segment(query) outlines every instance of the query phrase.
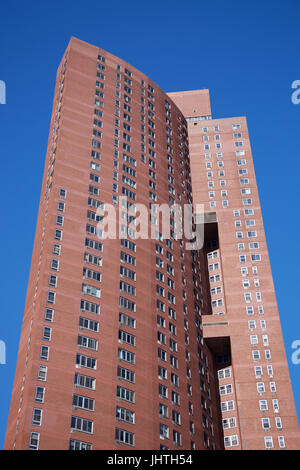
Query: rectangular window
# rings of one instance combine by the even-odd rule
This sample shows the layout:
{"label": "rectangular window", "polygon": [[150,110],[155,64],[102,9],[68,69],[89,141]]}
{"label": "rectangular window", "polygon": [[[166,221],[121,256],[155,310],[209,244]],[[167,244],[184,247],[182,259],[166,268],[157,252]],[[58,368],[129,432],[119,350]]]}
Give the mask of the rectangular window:
{"label": "rectangular window", "polygon": [[135,393],[131,390],[125,388],[118,385],[117,388],[117,398],[119,399],[133,403],[134,403],[135,399]]}
{"label": "rectangular window", "polygon": [[36,389],[35,397],[35,401],[38,402],[43,403],[44,401],[45,391],[45,387],[37,386]]}
{"label": "rectangular window", "polygon": [[80,354],[77,353],[76,356],[76,366],[79,367],[84,367],[96,370],[97,366],[97,362],[94,358]]}
{"label": "rectangular window", "polygon": [[35,425],[40,426],[42,423],[42,410],[37,408],[34,408],[33,411],[32,421],[32,425]]}
{"label": "rectangular window", "polygon": [[96,352],[98,349],[98,341],[92,338],[83,336],[84,335],[78,335],[77,342],[78,346],[81,347],[82,347],[95,350]]}
{"label": "rectangular window", "polygon": [[124,342],[133,346],[135,346],[135,336],[126,332],[122,330],[119,330],[118,334],[119,342]]}
{"label": "rectangular window", "polygon": [[47,346],[42,345],[41,348],[40,355],[40,359],[47,360],[49,359],[49,356],[50,348]]}
{"label": "rectangular window", "polygon": [[117,377],[120,379],[128,381],[132,383],[136,382],[135,381],[135,376],[134,372],[123,367],[119,366],[118,365],[117,372]]}
{"label": "rectangular window", "polygon": [[38,374],[37,379],[42,381],[46,381],[47,377],[47,369],[49,369],[45,366],[39,365],[38,370]]}
{"label": "rectangular window", "polygon": [[87,311],[92,313],[99,314],[100,312],[100,307],[99,305],[92,302],[87,301],[85,300],[81,300],[80,306],[80,310],[83,311]]}
{"label": "rectangular window", "polygon": [[43,332],[42,339],[47,341],[51,341],[51,338],[52,328],[48,327],[44,326],[46,327],[43,327]]}
{"label": "rectangular window", "polygon": [[123,421],[127,422],[131,424],[134,424],[135,420],[135,414],[133,411],[117,406],[116,409],[116,419],[119,421]]}
{"label": "rectangular window", "polygon": [[100,289],[90,285],[84,284],[82,284],[82,293],[93,296],[99,298],[100,298],[101,294],[101,290]]}
{"label": "rectangular window", "polygon": [[89,433],[93,433],[93,421],[86,419],[74,416],[72,416],[71,419],[71,429],[73,429],[77,431]]}
{"label": "rectangular window", "polygon": [[79,408],[84,409],[90,411],[94,411],[94,404],[95,400],[91,398],[83,396],[77,394],[73,394],[73,400],[72,404],[74,408]]}
{"label": "rectangular window", "polygon": [[136,321],[134,318],[129,316],[125,314],[120,312],[119,315],[119,322],[121,325],[125,325],[131,328],[134,328],[135,330]]}
{"label": "rectangular window", "polygon": [[118,428],[116,428],[115,433],[115,439],[117,442],[125,444],[130,446],[134,446],[134,433]]}
{"label": "rectangular window", "polygon": [[124,297],[120,296],[119,301],[119,305],[120,307],[131,311],[134,312],[136,311],[136,306],[135,302],[132,301]]}
{"label": "rectangular window", "polygon": [[31,432],[30,435],[29,445],[29,449],[36,450],[39,448],[39,443],[40,433],[35,432]]}
{"label": "rectangular window", "polygon": [[131,352],[121,348],[119,348],[118,351],[118,357],[120,361],[125,361],[132,364],[135,364],[135,354]]}
{"label": "rectangular window", "polygon": [[82,387],[90,389],[95,390],[96,380],[95,378],[87,376],[81,374],[75,373],[74,380],[75,387],[76,386]]}
{"label": "rectangular window", "polygon": [[69,444],[69,450],[92,450],[92,444],[84,442],[78,440],[70,439]]}

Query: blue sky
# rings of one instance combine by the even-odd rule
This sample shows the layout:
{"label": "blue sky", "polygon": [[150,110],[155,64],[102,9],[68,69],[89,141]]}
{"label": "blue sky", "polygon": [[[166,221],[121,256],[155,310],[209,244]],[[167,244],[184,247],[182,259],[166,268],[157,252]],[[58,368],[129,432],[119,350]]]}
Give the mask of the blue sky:
{"label": "blue sky", "polygon": [[291,103],[292,81],[300,79],[299,54],[300,39],[299,30],[300,4],[298,0],[239,0],[189,1],[183,2],[166,0],[146,2],[132,1],[54,0],[50,2],[12,0],[1,3],[0,60],[0,80],[5,81],[7,89],[7,105],[0,105],[1,205],[3,228],[1,232],[2,259],[1,282],[3,295],[0,325],[0,339],[6,343],[6,365],[0,365],[0,449],[3,445],[8,413],[31,258],[49,128],[56,71],[71,35],[98,46],[120,57],[145,73],[165,91],[178,91],[203,88],[210,88],[213,118],[247,115],[248,123],[270,257],[296,405],[300,416],[300,366],[292,363],[291,343],[300,338],[300,303],[295,282],[299,277],[299,253],[295,248],[299,239],[299,139],[300,105]]}

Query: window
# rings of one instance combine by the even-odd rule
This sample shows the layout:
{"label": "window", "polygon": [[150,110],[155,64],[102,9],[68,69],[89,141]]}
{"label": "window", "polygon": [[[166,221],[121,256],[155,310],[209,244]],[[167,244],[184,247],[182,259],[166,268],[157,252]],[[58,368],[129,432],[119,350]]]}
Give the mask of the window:
{"label": "window", "polygon": [[169,437],[169,427],[167,425],[160,423],[160,438],[162,439],[166,439],[164,438],[168,439]]}
{"label": "window", "polygon": [[96,380],[95,378],[91,377],[76,373],[74,377],[74,385],[78,387],[82,387],[90,389],[95,390]]}
{"label": "window", "polygon": [[271,354],[270,350],[265,350],[265,356],[266,360],[271,360]]}
{"label": "window", "polygon": [[94,358],[80,354],[77,353],[76,356],[76,365],[82,367],[88,368],[96,370],[97,366],[97,362]]}
{"label": "window", "polygon": [[265,330],[266,328],[266,321],[264,320],[260,320],[260,326],[262,330]]}
{"label": "window", "polygon": [[278,436],[278,441],[280,449],[281,448],[285,448],[285,441],[284,436]]}
{"label": "window", "polygon": [[220,369],[218,372],[218,377],[219,379],[230,378],[231,376],[231,369],[229,368],[225,369]]}
{"label": "window", "polygon": [[121,325],[125,325],[131,328],[133,328],[135,329],[136,320],[132,317],[129,316],[125,314],[120,312],[119,315],[119,322]]}
{"label": "window", "polygon": [[174,445],[180,446],[181,444],[181,435],[177,430],[173,430],[173,441]]}
{"label": "window", "polygon": [[124,342],[133,346],[135,346],[135,336],[126,332],[122,330],[119,330],[118,336],[119,340],[119,342]]}
{"label": "window", "polygon": [[40,426],[42,423],[42,410],[37,408],[34,408],[33,411],[32,421],[32,425],[35,425]]}
{"label": "window", "polygon": [[259,394],[263,394],[265,391],[265,386],[264,382],[257,382],[257,391]]}
{"label": "window", "polygon": [[[165,386],[159,383],[159,396],[163,398],[167,398],[168,396],[168,388]],[[165,377],[162,378],[166,378],[166,373],[166,369],[164,369],[165,372],[162,373],[165,375]]]}
{"label": "window", "polygon": [[43,332],[42,339],[48,341],[52,340],[51,339],[52,328],[46,326],[44,327],[43,328]]}
{"label": "window", "polygon": [[180,397],[178,393],[172,390],[172,404],[178,406],[180,405]]}
{"label": "window", "polygon": [[89,433],[93,433],[93,421],[87,419],[79,418],[81,417],[72,416],[71,419],[71,429],[73,429],[77,431]]}
{"label": "window", "polygon": [[65,203],[60,201],[59,200],[57,210],[61,212],[64,212],[65,210]]}
{"label": "window", "polygon": [[136,288],[134,286],[123,281],[120,281],[120,291],[123,292],[124,292],[132,296],[135,296],[136,294]]}
{"label": "window", "polygon": [[160,348],[158,348],[158,359],[165,362],[167,361],[167,355],[166,351]]}
{"label": "window", "polygon": [[168,418],[168,407],[165,405],[161,403],[159,403],[159,416],[164,418]]}
{"label": "window", "polygon": [[222,412],[229,411],[233,411],[234,409],[234,402],[232,399],[231,401],[221,402],[221,410]]}
{"label": "window", "polygon": [[61,250],[61,245],[55,243],[54,242],[53,247],[52,253],[58,256],[60,256]]}
{"label": "window", "polygon": [[224,439],[224,447],[226,448],[236,446],[238,445],[238,436],[236,435],[232,435],[230,436],[225,436]]}
{"label": "window", "polygon": [[59,270],[59,261],[56,259],[52,259],[51,262],[51,269],[57,271]]}
{"label": "window", "polygon": [[254,314],[254,310],[253,306],[246,306],[246,311],[248,316],[250,316]]}
{"label": "window", "polygon": [[35,432],[31,432],[30,435],[29,445],[29,449],[36,450],[38,449],[39,445],[39,443],[40,433]]}
{"label": "window", "polygon": [[35,401],[38,402],[43,403],[44,401],[45,391],[45,387],[37,386],[36,389],[35,397]]}
{"label": "window", "polygon": [[258,343],[258,336],[256,335],[250,335],[250,342],[252,346],[255,345],[259,344]]}
{"label": "window", "polygon": [[123,262],[125,262],[134,266],[136,265],[136,258],[122,251],[121,250],[120,259]]}
{"label": "window", "polygon": [[236,427],[236,418],[234,417],[230,417],[232,418],[228,418],[222,419],[222,421],[223,429],[227,429]]}
{"label": "window", "polygon": [[260,410],[261,411],[263,412],[268,410],[268,407],[267,400],[259,400],[259,404]]}
{"label": "window", "polygon": [[67,199],[66,198],[67,191],[65,189],[61,188],[60,187],[59,194],[59,198],[63,199]]}
{"label": "window", "polygon": [[269,335],[262,335],[263,343],[264,346],[268,346],[269,345],[268,336]]}
{"label": "window", "polygon": [[135,364],[135,354],[131,352],[121,348],[119,348],[118,351],[118,357],[120,361],[125,361],[132,364]]}
{"label": "window", "polygon": [[59,215],[57,215],[56,220],[56,225],[63,226],[64,218],[63,216]]}
{"label": "window", "polygon": [[260,352],[257,350],[253,350],[252,353],[252,357],[254,361],[258,361],[260,358]]}
{"label": "window", "polygon": [[101,290],[100,289],[90,285],[84,284],[82,284],[82,293],[93,296],[99,298],[100,298],[101,292]]}
{"label": "window", "polygon": [[49,354],[50,348],[47,346],[42,345],[41,348],[40,355],[40,359],[47,360],[49,359]]}
{"label": "window", "polygon": [[78,335],[77,342],[78,346],[90,349],[97,351],[98,347],[98,341],[92,338],[81,335]]}
{"label": "window", "polygon": [[167,369],[160,365],[158,367],[158,378],[160,379],[167,380]]}
{"label": "window", "polygon": [[120,296],[119,301],[119,305],[120,307],[131,311],[131,312],[135,312],[136,310],[136,306],[135,302],[132,301],[124,297]]}
{"label": "window", "polygon": [[135,394],[133,391],[126,388],[122,387],[118,385],[117,388],[117,398],[119,398],[119,399],[133,403],[134,403],[135,399]]}
{"label": "window", "polygon": [[54,236],[55,240],[61,241],[62,239],[62,234],[63,232],[61,230],[57,229],[56,228]]}
{"label": "window", "polygon": [[279,404],[278,399],[272,399],[273,409],[275,413],[278,413],[279,411]]}
{"label": "window", "polygon": [[266,436],[264,437],[265,447],[266,449],[270,449],[273,448],[273,438],[270,436]]}
{"label": "window", "polygon": [[73,394],[73,404],[72,402],[73,407],[84,409],[89,411],[93,411],[94,409],[94,404],[95,400],[91,398],[75,394]]}
{"label": "window", "polygon": [[275,419],[276,429],[281,430],[282,428],[282,422],[280,417],[275,417]]}
{"label": "window", "polygon": [[69,450],[92,450],[92,444],[76,440],[72,439],[70,439],[69,444]]}
{"label": "window", "polygon": [[[157,335],[158,343],[162,344],[166,344],[166,335],[159,331],[158,330]],[[162,318],[161,316],[160,318]]]}
{"label": "window", "polygon": [[54,317],[54,310],[49,308],[46,308],[45,313],[45,321],[52,322]]}
{"label": "window", "polygon": [[220,396],[221,395],[229,394],[233,392],[232,385],[233,384],[226,384],[228,385],[223,385],[219,387]]}
{"label": "window", "polygon": [[45,366],[39,365],[38,372],[38,374],[37,379],[42,381],[46,381],[47,377],[47,367]]}
{"label": "window", "polygon": [[118,366],[117,371],[117,377],[120,379],[128,381],[132,383],[136,382],[135,381],[135,375],[133,371],[127,369],[120,366]]}
{"label": "window", "polygon": [[87,238],[85,240],[85,247],[93,249],[102,252],[103,250],[103,246],[100,242]]}
{"label": "window", "polygon": [[261,419],[262,423],[262,426],[263,430],[268,431],[270,428],[270,419],[268,418],[263,418]]}
{"label": "window", "polygon": [[93,313],[98,314],[100,313],[100,307],[99,305],[92,302],[87,301],[85,300],[81,300],[80,305],[80,310],[85,311],[86,311]]}
{"label": "window", "polygon": [[130,423],[130,424],[134,424],[135,420],[135,414],[133,411],[117,406],[116,409],[116,419],[120,421],[124,421]]}

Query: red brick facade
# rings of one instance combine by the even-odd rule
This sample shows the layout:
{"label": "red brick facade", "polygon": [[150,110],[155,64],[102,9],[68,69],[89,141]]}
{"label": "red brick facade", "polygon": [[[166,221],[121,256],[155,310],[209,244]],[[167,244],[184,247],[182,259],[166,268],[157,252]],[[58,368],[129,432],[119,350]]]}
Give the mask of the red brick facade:
{"label": "red brick facade", "polygon": [[[6,449],[219,449],[226,447],[241,449],[264,449],[266,436],[272,436],[274,449],[279,447],[278,436],[283,436],[285,448],[299,448],[299,434],[265,240],[245,118],[211,120],[208,91],[166,94],[146,76],[120,59],[98,48],[72,38],[58,70],[35,241],[5,445]],[[172,233],[168,240],[162,238],[158,224],[156,239],[101,239],[96,235],[101,219],[97,207],[116,207],[116,228],[124,235],[132,218],[119,203],[125,195],[129,204],[143,204],[151,213],[152,224],[159,220],[155,204],[183,205],[192,203],[192,188],[194,204],[204,204],[207,213],[204,248],[197,251],[186,250],[185,240],[178,240]],[[247,163],[238,165],[236,151],[245,151]],[[234,139],[232,124],[240,124],[241,137]],[[253,372],[256,365],[261,366],[263,375],[258,381]],[[269,417],[271,429],[264,432],[261,420]],[[268,411],[261,412],[259,399],[267,399]],[[258,395],[256,382],[264,382],[265,393]],[[250,335],[258,335],[258,347],[250,345]],[[253,362],[253,350],[260,350],[260,361]],[[241,196],[241,188],[251,188],[251,195]],[[250,260],[251,254],[260,254],[261,259],[255,263]],[[259,249],[249,250],[251,241],[259,242]],[[247,240],[247,231],[257,231],[255,238]],[[244,209],[254,209],[254,216],[245,216]],[[255,226],[245,227],[246,220],[255,219]],[[273,409],[272,399],[278,399],[279,411]],[[251,198],[251,205],[243,206],[243,198]],[[253,315],[247,315],[246,306],[253,306]],[[248,174],[238,175],[238,169],[247,168]],[[171,230],[177,228],[171,211]],[[255,330],[249,329],[249,320],[255,320]],[[250,292],[253,298],[248,302],[243,294]],[[245,243],[243,251],[238,251],[238,242]],[[270,350],[271,359],[266,359],[264,350]],[[226,187],[219,187],[219,180],[226,180]],[[243,232],[243,239],[236,239],[236,232]],[[246,255],[246,262],[240,263],[239,255]],[[217,143],[221,143],[221,150],[211,149]],[[240,178],[248,178],[249,182],[241,185]],[[248,273],[242,276],[241,269],[248,267]],[[228,200],[228,207],[222,207],[222,200]],[[214,187],[208,189],[208,181],[213,181]],[[239,216],[234,217],[233,210],[240,210]],[[220,295],[210,290],[219,287]],[[224,169],[227,176],[217,176]],[[241,227],[236,228],[236,220],[240,220]],[[275,381],[276,391],[269,388]],[[208,191],[216,191],[211,199]]]}

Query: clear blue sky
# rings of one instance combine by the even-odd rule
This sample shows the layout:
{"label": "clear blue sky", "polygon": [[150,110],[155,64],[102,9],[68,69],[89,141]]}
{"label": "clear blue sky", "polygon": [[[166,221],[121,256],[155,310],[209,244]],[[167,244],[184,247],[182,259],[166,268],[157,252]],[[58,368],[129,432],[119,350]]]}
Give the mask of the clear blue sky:
{"label": "clear blue sky", "polygon": [[165,0],[146,2],[136,1],[53,0],[49,2],[38,1],[10,0],[1,3],[0,60],[0,80],[5,81],[7,88],[7,105],[0,105],[1,202],[2,224],[1,238],[2,254],[1,285],[3,294],[0,327],[0,340],[5,341],[7,349],[7,365],[0,365],[0,449],[3,446],[29,271],[49,128],[56,71],[71,35],[98,46],[122,58],[146,74],[165,91],[178,91],[203,88],[210,88],[213,117],[247,116],[270,257],[296,405],[300,416],[300,366],[291,363],[291,343],[300,337],[300,302],[295,281],[299,278],[299,252],[297,248],[300,226],[298,218],[300,159],[299,137],[300,105],[291,104],[292,82],[300,78],[299,55],[300,37],[299,30],[300,0],[219,0],[175,1]]}

